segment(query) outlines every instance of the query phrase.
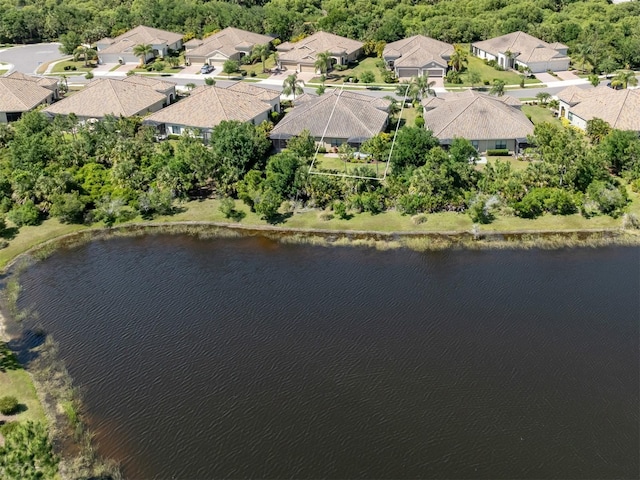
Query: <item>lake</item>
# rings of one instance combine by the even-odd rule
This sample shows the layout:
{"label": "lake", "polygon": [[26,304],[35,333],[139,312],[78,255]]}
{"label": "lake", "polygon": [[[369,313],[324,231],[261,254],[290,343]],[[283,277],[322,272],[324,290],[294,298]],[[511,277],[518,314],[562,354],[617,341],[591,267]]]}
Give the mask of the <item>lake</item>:
{"label": "lake", "polygon": [[127,479],[289,478],[607,479],[638,478],[640,467],[639,390],[640,248],[616,247],[593,249],[412,252],[288,245],[258,237],[204,240],[186,236],[156,236],[97,241],[77,248],[61,250],[21,274],[21,306],[32,306],[39,314],[39,324],[53,336],[76,384],[82,388],[89,421],[101,454],[121,462]]}

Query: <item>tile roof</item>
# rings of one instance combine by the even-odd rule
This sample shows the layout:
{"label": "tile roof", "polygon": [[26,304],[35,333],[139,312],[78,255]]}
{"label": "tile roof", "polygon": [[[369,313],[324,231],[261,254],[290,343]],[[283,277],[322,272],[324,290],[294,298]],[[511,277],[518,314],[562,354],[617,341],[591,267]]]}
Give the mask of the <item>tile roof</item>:
{"label": "tile roof", "polygon": [[5,77],[0,77],[0,112],[22,112],[30,110],[43,102],[52,95],[52,91],[39,85],[35,82],[30,80],[23,80],[19,78]]}
{"label": "tile roof", "polygon": [[437,138],[443,140],[459,137],[471,140],[524,138],[533,133],[534,126],[529,120],[519,109],[509,105],[511,100],[504,101],[499,97],[495,97],[473,91],[469,91],[462,94],[449,94],[434,108],[424,112],[425,126],[431,130]]}
{"label": "tile roof", "polygon": [[333,55],[349,55],[362,48],[364,44],[358,41],[325,32],[317,32],[312,35],[294,43],[286,42],[281,44],[276,47],[279,52],[279,57],[280,61],[301,61],[311,63],[315,62],[317,53],[328,51]]}
{"label": "tile roof", "polygon": [[54,87],[57,88],[58,84],[58,79],[56,78],[37,76],[27,75],[22,73],[15,71],[5,76],[5,78],[9,78],[33,82],[43,87],[48,88]]}
{"label": "tile roof", "polygon": [[124,116],[126,117],[145,113],[149,108],[158,103],[167,100],[164,95],[147,86],[121,80],[108,78],[103,78],[92,81],[82,90],[46,108],[43,112],[55,115],[67,115],[72,113],[80,117],[102,118],[107,115]]}
{"label": "tile roof", "polygon": [[542,62],[554,59],[565,59],[568,57],[555,49],[568,48],[561,44],[550,44],[521,31],[517,31],[509,34],[483,41],[473,43],[472,46],[496,56],[499,54],[504,54],[508,51],[512,52],[517,60],[522,63],[537,62]]}
{"label": "tile roof", "polygon": [[182,39],[183,35],[178,33],[174,33],[141,25],[113,39],[107,37],[97,42],[99,44],[107,43],[109,46],[100,50],[100,53],[110,53],[114,54],[121,53],[132,53],[133,49],[136,45],[145,44],[157,45],[158,44],[172,44]]}
{"label": "tile roof", "polygon": [[199,128],[212,128],[221,122],[232,120],[246,122],[251,120],[265,112],[271,110],[271,105],[262,101],[257,101],[254,95],[214,86],[200,86],[193,90],[188,97],[149,116],[145,121],[145,123],[182,125]]}
{"label": "tile roof", "polygon": [[254,45],[265,44],[270,42],[274,39],[269,36],[259,34],[231,27],[228,27],[200,41],[201,45],[191,50],[186,54],[189,56],[200,56],[207,57],[212,56],[217,50],[228,57],[239,51],[237,47],[241,47],[243,51],[250,50]]}
{"label": "tile roof", "polygon": [[421,35],[416,35],[408,38],[387,44],[383,53],[383,58],[391,57],[398,59],[394,61],[394,66],[399,67],[423,67],[432,62],[436,63],[446,68],[449,57],[453,52],[453,46],[449,44]]}
{"label": "tile roof", "polygon": [[227,91],[228,90],[253,96],[257,99],[269,102],[280,98],[280,91],[270,89],[261,87],[245,82],[239,81],[227,87]]}
{"label": "tile roof", "polygon": [[373,137],[384,129],[387,122],[390,102],[387,100],[347,91],[332,90],[319,97],[311,98],[294,107],[272,130],[272,135],[297,135],[306,129],[310,131],[312,136],[319,138],[323,136],[329,138]]}
{"label": "tile roof", "polygon": [[607,122],[614,129],[640,131],[640,90],[633,90],[627,89],[617,90],[604,86],[599,86],[593,89],[577,89],[570,87],[558,93],[558,98],[571,106],[569,111],[586,121],[595,118],[599,118]]}
{"label": "tile roof", "polygon": [[134,75],[136,74],[125,77],[123,80],[125,82],[132,83],[149,87],[158,92],[165,93],[170,90],[175,88],[176,82],[161,80],[156,77],[147,76],[143,75]]}

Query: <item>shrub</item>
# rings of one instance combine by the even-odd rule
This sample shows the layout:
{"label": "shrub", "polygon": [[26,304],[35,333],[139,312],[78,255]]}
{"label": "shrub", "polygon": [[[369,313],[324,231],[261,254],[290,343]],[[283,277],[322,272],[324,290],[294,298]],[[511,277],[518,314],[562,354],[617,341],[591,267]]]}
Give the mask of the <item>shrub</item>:
{"label": "shrub", "polygon": [[488,80],[484,80],[483,83],[485,86],[489,86],[490,85],[490,81]]}
{"label": "shrub", "polygon": [[603,181],[594,181],[588,186],[586,198],[583,204],[582,214],[587,217],[601,213],[609,215],[615,218],[619,216],[628,202],[628,197],[625,188],[621,186],[616,186]]}
{"label": "shrub", "polygon": [[155,72],[156,71],[160,72],[164,70],[166,66],[165,62],[159,61],[157,61],[152,64],[152,67]]}
{"label": "shrub", "polygon": [[360,77],[360,81],[363,83],[371,83],[375,82],[375,77],[374,73],[368,70],[362,73]]}
{"label": "shrub", "polygon": [[94,78],[94,76],[92,72],[87,72],[85,76],[85,78],[89,80]]}
{"label": "shrub", "polygon": [[215,85],[215,79],[214,79],[211,77],[207,77],[203,80],[205,80],[205,84],[209,86]]}
{"label": "shrub", "polygon": [[246,77],[247,76],[247,72],[246,70],[242,70],[240,73],[242,77]]}
{"label": "shrub", "polygon": [[544,210],[544,202],[548,196],[547,189],[541,188],[534,188],[522,198],[522,200],[514,205],[514,209],[517,216],[524,218],[534,219],[543,214]]}
{"label": "shrub", "polygon": [[20,425],[20,422],[14,421],[10,421],[0,425],[0,434],[1,434],[5,437],[9,436]]}
{"label": "shrub", "polygon": [[14,206],[12,210],[8,213],[7,217],[19,227],[27,225],[36,225],[40,223],[40,212],[32,200],[28,200],[23,204]]}
{"label": "shrub", "polygon": [[624,215],[623,220],[623,228],[626,229],[633,229],[637,230],[640,229],[640,220],[637,215],[636,215],[632,213],[629,213]]}
{"label": "shrub", "polygon": [[252,77],[256,77],[256,72],[252,70],[251,72],[250,70],[249,76]]}
{"label": "shrub", "polygon": [[338,217],[342,219],[346,219],[348,216],[347,211],[347,207],[345,203],[341,201],[335,201],[333,205],[333,209],[335,213]]}
{"label": "shrub", "polygon": [[423,128],[425,124],[425,121],[423,117],[421,116],[417,116],[415,119],[415,126],[419,128]]}
{"label": "shrub", "polygon": [[19,404],[17,398],[10,396],[5,396],[0,398],[0,412],[4,415],[12,415],[18,412]]}
{"label": "shrub", "polygon": [[566,190],[556,188],[551,190],[550,195],[544,202],[545,211],[546,210],[555,215],[570,215],[575,213],[578,211],[578,207],[575,196]]}
{"label": "shrub", "polygon": [[332,219],[333,219],[333,215],[331,211],[323,210],[318,215],[318,219],[321,221],[328,221]]}
{"label": "shrub", "polygon": [[338,64],[334,66],[334,69],[338,71],[343,71],[347,69],[349,67],[346,65],[340,65]]}
{"label": "shrub", "polygon": [[219,207],[219,211],[228,219],[233,217],[235,212],[235,202],[232,198],[226,197],[222,199]]}
{"label": "shrub", "polygon": [[54,197],[54,201],[50,211],[51,215],[58,218],[61,223],[82,223],[84,219],[84,213],[86,208],[87,202],[79,196],[78,192],[74,192],[72,193],[62,194]]}
{"label": "shrub", "polygon": [[509,150],[507,149],[490,149],[488,150],[487,151],[487,156],[509,156],[510,154]]}
{"label": "shrub", "polygon": [[420,213],[422,214],[413,215],[411,218],[412,223],[415,225],[419,225],[427,222],[427,218],[428,218],[426,214]]}
{"label": "shrub", "polygon": [[468,210],[471,219],[474,223],[485,224],[489,224],[495,219],[492,209],[492,202],[483,195],[478,195],[469,203]]}

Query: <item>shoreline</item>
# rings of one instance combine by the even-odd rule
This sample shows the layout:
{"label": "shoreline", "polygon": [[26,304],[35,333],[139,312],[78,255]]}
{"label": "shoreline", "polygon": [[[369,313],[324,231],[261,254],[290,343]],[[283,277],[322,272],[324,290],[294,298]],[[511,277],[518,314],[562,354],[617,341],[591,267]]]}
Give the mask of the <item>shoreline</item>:
{"label": "shoreline", "polygon": [[406,248],[419,251],[451,249],[528,249],[533,248],[552,249],[590,247],[594,248],[611,245],[630,246],[640,246],[640,231],[619,228],[567,229],[563,230],[465,231],[400,231],[392,232],[373,230],[337,230],[313,228],[282,227],[274,225],[250,225],[212,221],[194,220],[168,222],[145,222],[127,223],[110,227],[95,227],[78,230],[48,238],[18,253],[7,261],[0,271],[6,276],[14,267],[27,258],[38,259],[62,247],[83,244],[87,242],[126,236],[134,236],[166,234],[178,234],[193,235],[205,238],[260,235],[286,243],[310,244],[320,246],[337,246],[372,247],[380,249]]}

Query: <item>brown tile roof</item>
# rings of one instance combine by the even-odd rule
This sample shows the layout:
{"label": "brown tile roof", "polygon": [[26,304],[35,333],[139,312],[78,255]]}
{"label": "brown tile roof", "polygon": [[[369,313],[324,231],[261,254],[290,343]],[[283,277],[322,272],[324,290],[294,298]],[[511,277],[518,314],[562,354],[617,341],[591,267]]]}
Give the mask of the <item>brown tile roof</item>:
{"label": "brown tile roof", "polygon": [[555,48],[567,48],[563,44],[553,45],[523,32],[518,31],[509,34],[483,41],[473,43],[472,46],[496,56],[499,54],[504,54],[508,51],[514,54],[518,61],[523,63],[547,61],[553,59],[567,58],[567,56],[558,52]]}
{"label": "brown tile roof", "polygon": [[145,122],[156,124],[168,124],[181,125],[199,128],[211,128],[223,121],[228,121],[232,120],[246,122],[251,120],[265,112],[271,110],[271,105],[265,102],[256,100],[255,96],[215,86],[200,86],[193,90],[190,96],[147,117]]}
{"label": "brown tile roof", "polygon": [[297,135],[306,129],[310,131],[312,136],[319,138],[323,136],[327,138],[342,138],[361,137],[370,138],[381,132],[385,127],[388,117],[387,109],[391,103],[387,100],[347,91],[331,90],[323,95],[309,100],[295,106],[272,130],[272,135]]}
{"label": "brown tile roof", "polygon": [[533,133],[533,125],[520,110],[495,97],[473,91],[469,91],[464,94],[448,94],[437,107],[424,113],[425,125],[441,140],[459,137],[471,140],[524,138]]}
{"label": "brown tile roof", "polygon": [[314,63],[316,59],[316,54],[322,52],[328,51],[333,55],[351,54],[363,47],[363,43],[358,41],[325,32],[316,32],[316,33],[299,41],[294,43],[288,42],[283,43],[276,47],[279,52],[280,61],[296,61],[306,63]]}
{"label": "brown tile roof", "polygon": [[594,89],[586,89],[579,92],[571,92],[570,87],[560,92],[557,97],[570,105],[569,111],[586,121],[596,118],[604,120],[614,129],[640,131],[640,90],[615,90],[602,85]]}
{"label": "brown tile roof", "polygon": [[176,82],[161,80],[156,77],[147,76],[143,75],[131,75],[123,79],[124,82],[132,83],[149,87],[158,92],[165,93],[170,90],[175,88]]}
{"label": "brown tile roof", "polygon": [[453,51],[453,46],[449,44],[421,35],[416,35],[408,38],[387,44],[383,53],[383,58],[398,58],[394,62],[394,66],[403,67],[423,67],[432,62],[436,63],[441,66],[446,67],[449,58]]}
{"label": "brown tile roof", "polygon": [[270,43],[274,38],[267,36],[231,27],[228,27],[202,40],[201,45],[191,50],[186,54],[189,56],[200,56],[207,57],[212,56],[217,50],[228,57],[239,51],[238,46],[244,51],[252,49],[254,45]]}
{"label": "brown tile roof", "polygon": [[43,77],[28,75],[22,73],[15,71],[5,76],[5,78],[9,78],[33,82],[40,86],[51,89],[52,87],[57,88],[58,84],[58,79],[49,77]]}
{"label": "brown tile roof", "polygon": [[50,90],[37,84],[36,82],[28,80],[22,80],[18,78],[4,77],[0,77],[0,112],[22,112],[30,110],[43,102],[53,94]]}
{"label": "brown tile roof", "polygon": [[183,35],[178,33],[170,32],[141,25],[113,39],[109,38],[105,38],[97,42],[98,44],[107,43],[110,45],[99,52],[102,53],[110,53],[114,54],[121,53],[132,53],[134,46],[141,44],[149,44],[153,45],[158,44],[172,44],[182,39]]}
{"label": "brown tile roof", "polygon": [[280,98],[280,93],[279,91],[261,87],[245,82],[239,81],[227,87],[228,90],[253,96],[257,99],[269,102]]}
{"label": "brown tile roof", "polygon": [[46,108],[43,112],[55,115],[67,115],[72,113],[80,117],[102,118],[107,115],[124,116],[126,117],[145,113],[154,105],[167,99],[164,95],[147,86],[110,78],[105,78],[92,81],[82,90]]}

